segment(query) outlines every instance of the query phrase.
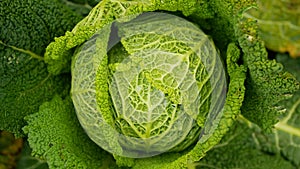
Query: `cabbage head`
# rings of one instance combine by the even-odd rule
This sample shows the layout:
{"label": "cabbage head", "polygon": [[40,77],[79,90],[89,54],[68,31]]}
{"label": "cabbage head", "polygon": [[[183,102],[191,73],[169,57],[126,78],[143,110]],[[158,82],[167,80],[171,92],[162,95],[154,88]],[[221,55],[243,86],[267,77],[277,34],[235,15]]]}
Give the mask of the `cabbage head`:
{"label": "cabbage head", "polygon": [[85,130],[92,140],[106,150],[117,155],[136,158],[148,157],[170,151],[183,151],[204,135],[202,129],[212,127],[222,114],[226,96],[226,85],[225,71],[219,54],[212,41],[197,26],[190,22],[174,15],[162,13],[145,13],[138,16],[133,16],[115,21],[102,28],[77,50],[72,67],[72,97],[79,120]]}

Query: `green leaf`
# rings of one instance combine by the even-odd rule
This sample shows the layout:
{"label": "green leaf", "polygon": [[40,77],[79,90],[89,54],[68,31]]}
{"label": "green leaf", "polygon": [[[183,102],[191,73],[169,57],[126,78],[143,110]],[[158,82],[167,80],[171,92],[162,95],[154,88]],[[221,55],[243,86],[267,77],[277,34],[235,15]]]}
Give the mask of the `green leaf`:
{"label": "green leaf", "polygon": [[[49,71],[54,74],[59,74],[63,68],[68,67],[69,56],[71,52],[70,49],[83,43],[106,25],[116,18],[120,18],[143,12],[157,10],[167,10],[171,11],[182,10],[184,14],[192,14],[196,8],[193,8],[193,5],[200,5],[192,1],[185,1],[179,2],[173,1],[169,3],[151,3],[148,1],[121,1],[119,2],[103,1],[97,5],[86,18],[76,25],[72,32],[68,32],[63,36],[57,39],[47,47],[46,58],[48,64],[49,62]],[[237,116],[240,112],[245,90],[244,86],[245,74],[246,70],[244,66],[241,66],[236,63],[240,55],[239,48],[232,44],[229,48],[228,55],[228,69],[230,69],[230,79],[229,90],[227,94],[226,104],[224,110],[224,116],[220,117],[220,123],[214,123],[213,120],[208,121],[212,123],[211,127],[206,128],[203,134],[205,139],[198,143],[194,148],[180,154],[174,153],[170,154],[166,154],[148,159],[132,159],[115,157],[119,166],[133,166],[137,168],[143,167],[156,168],[185,168],[190,162],[197,161],[204,157],[205,153],[221,140],[222,136],[227,132]],[[167,159],[168,162],[161,163],[161,159]],[[98,11],[106,10],[107,12],[99,12]],[[115,142],[108,142],[108,144],[112,144]],[[83,83],[86,81],[80,81]],[[213,119],[216,117],[210,117]]]}
{"label": "green leaf", "polygon": [[56,1],[25,0],[21,3],[17,0],[3,0],[0,4],[0,23],[1,27],[0,38],[0,130],[6,130],[15,133],[16,136],[23,136],[21,129],[25,124],[23,117],[37,111],[40,104],[52,98],[55,93],[66,94],[69,86],[69,77],[64,75],[56,76],[50,75],[47,71],[46,65],[43,60],[43,54],[47,45],[52,41],[54,37],[59,36],[74,26],[74,25],[80,18],[64,6]]}
{"label": "green leaf", "polygon": [[[257,134],[256,136],[261,145],[260,145],[263,150],[270,153],[281,154],[285,158],[290,161],[299,168],[300,166],[300,91],[297,91],[293,97],[289,99],[284,101],[279,104],[286,113],[281,116],[279,122],[275,125],[275,129],[273,129],[274,133],[272,134],[266,134],[262,132]],[[279,54],[276,59],[283,64],[287,70],[291,72],[292,74],[296,75],[297,79],[300,80],[300,59],[292,59],[287,55]]]}
{"label": "green leaf", "polygon": [[[299,126],[300,118],[300,92],[298,91],[293,97],[279,103],[281,110],[286,109],[286,113],[282,114],[278,123],[273,128],[273,133],[267,133],[256,125],[244,118],[240,117],[238,122],[222,140],[220,144],[215,146],[205,157],[204,159],[194,165],[193,167],[200,168],[221,168],[219,169],[228,168],[263,169],[268,168],[285,169],[290,168],[292,169],[300,167],[300,124]],[[300,59],[292,59],[287,55],[277,55],[277,61],[283,64],[287,70],[296,76],[299,81],[300,79]]]}
{"label": "green leaf", "polygon": [[[55,42],[51,43],[47,48],[45,55],[45,60],[48,65],[48,69],[50,73],[55,74],[61,73],[64,69],[69,68],[72,51],[69,51],[73,48],[80,45],[87,40],[91,38],[97,31],[113,21],[116,18],[120,18],[140,14],[144,12],[159,10],[174,11],[181,10],[183,14],[188,15],[195,12],[197,4],[197,1],[193,0],[189,0],[175,1],[171,0],[165,1],[153,1],[149,0],[133,1],[112,1],[102,1],[98,4],[90,11],[89,15],[76,25],[71,32],[66,32],[65,35],[55,39]],[[107,11],[105,12],[98,12],[100,11]]]}
{"label": "green leaf", "polygon": [[[297,92],[294,97],[284,102],[284,106],[287,110],[287,111],[286,115],[281,118],[279,122],[275,125],[275,132],[273,136],[267,136],[270,138],[266,141],[273,143],[272,150],[273,152],[282,154],[285,158],[292,162],[292,163],[298,167],[300,167],[300,92]],[[270,146],[268,149],[271,148]]]}
{"label": "green leaf", "polygon": [[28,125],[23,128],[24,132],[28,135],[28,140],[29,144],[32,149],[32,155],[41,159],[47,161],[50,169],[54,169],[63,167],[68,168],[90,168],[107,169],[116,167],[110,155],[104,151],[93,142],[89,138],[81,127],[77,119],[76,114],[71,99],[67,98],[63,101],[59,96],[55,96],[50,102],[46,102],[40,106],[39,112],[28,116],[26,118]]}
{"label": "green leaf", "polygon": [[217,145],[200,161],[194,164],[191,168],[212,169],[261,169],[271,168],[282,169],[295,169],[291,162],[279,154],[274,154],[263,151],[260,149],[261,145],[256,140],[255,136],[258,131],[256,127],[250,126],[254,124],[247,124],[244,120],[236,123],[218,145]]}
{"label": "green leaf", "polygon": [[283,113],[278,104],[280,102],[291,97],[293,93],[299,89],[299,83],[293,75],[285,70],[283,68],[282,64],[276,62],[276,60],[269,60],[268,55],[263,42],[258,35],[257,25],[255,21],[242,17],[237,24],[236,31],[239,38],[239,43],[242,48],[244,54],[243,56],[243,60],[249,71],[245,86],[247,88],[244,102],[242,108],[242,113],[246,118],[262,127],[264,131],[270,132],[276,122],[278,122],[278,116]]}

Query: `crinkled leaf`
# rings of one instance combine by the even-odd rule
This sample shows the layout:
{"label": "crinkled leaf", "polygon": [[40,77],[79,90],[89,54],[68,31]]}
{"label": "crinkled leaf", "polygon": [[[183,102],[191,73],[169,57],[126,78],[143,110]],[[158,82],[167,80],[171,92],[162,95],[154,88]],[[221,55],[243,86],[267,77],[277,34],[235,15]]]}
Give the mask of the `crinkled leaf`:
{"label": "crinkled leaf", "polygon": [[262,151],[256,139],[253,135],[255,135],[257,127],[252,128],[248,124],[242,121],[237,123],[233,127],[222,140],[222,141],[209,152],[207,154],[202,160],[198,162],[193,165],[195,168],[208,169],[216,168],[221,169],[231,169],[235,168],[244,169],[264,169],[268,168],[285,169],[296,169],[293,165],[282,156],[279,154],[273,154],[266,152]]}
{"label": "crinkled leaf", "polygon": [[[196,5],[207,6],[202,4],[197,4],[197,1],[193,0],[173,1],[174,0],[162,1],[158,1],[142,0],[140,1],[102,1],[94,7],[91,11],[88,16],[78,23],[71,32],[66,32],[65,36],[59,37],[52,43],[48,47],[45,56],[45,61],[49,64],[48,67],[49,72],[53,74],[58,74],[62,72],[67,66],[69,68],[72,52],[69,50],[81,44],[87,40],[99,30],[112,21],[116,18],[120,18],[128,16],[135,15],[145,12],[158,10],[175,11],[182,11],[186,16],[196,11]],[[107,11],[105,12],[98,12],[100,11]]]}
{"label": "crinkled leaf", "polygon": [[[200,26],[205,28],[207,33],[208,34],[213,37],[214,41],[223,54],[226,56],[226,52],[227,46],[229,43],[237,41],[238,36],[235,31],[238,22],[237,21],[240,17],[241,13],[242,13],[247,9],[251,7],[255,6],[256,1],[254,0],[213,0],[215,1],[211,1],[205,2],[209,4],[210,10],[211,13],[213,11],[214,15],[208,19],[204,21],[198,20],[200,19],[195,20],[196,23],[200,22]],[[203,10],[198,10],[201,11]]]}
{"label": "crinkled leaf", "polygon": [[[274,133],[267,134],[256,125],[242,118],[238,118],[240,120],[223,139],[220,144],[216,146],[206,155],[204,159],[194,165],[197,168],[243,168],[248,169],[252,168],[254,169],[277,168],[275,169],[299,168],[300,164],[300,124],[299,126],[300,118],[300,94],[298,91],[292,98],[279,103],[280,105],[288,111],[280,117],[280,121],[275,126]],[[281,55],[277,57],[278,61],[284,64],[288,71],[295,75],[299,75],[300,71],[299,67],[300,59],[295,60],[285,56]]]}
{"label": "crinkled leaf", "polygon": [[299,84],[291,74],[283,70],[282,65],[273,60],[268,60],[268,55],[263,42],[258,35],[257,23],[253,20],[244,18],[244,12],[248,9],[256,5],[255,1],[251,0],[237,1],[218,1],[210,1],[212,10],[215,10],[215,17],[205,20],[196,18],[195,22],[199,23],[212,37],[221,51],[222,56],[225,56],[224,52],[227,44],[232,41],[239,41],[239,46],[242,50],[243,57],[240,61],[246,65],[248,69],[246,84],[246,91],[245,100],[243,104],[242,111],[243,114],[252,121],[258,124],[269,132],[271,129],[278,120],[278,116],[282,113],[281,109],[276,104],[285,99],[289,98],[293,92],[299,89]]}
{"label": "crinkled leaf", "polygon": [[50,169],[60,168],[63,166],[66,168],[101,168],[106,169],[115,167],[112,157],[91,141],[82,128],[77,119],[75,111],[72,102],[70,98],[63,100],[58,96],[55,96],[50,102],[46,102],[40,106],[39,112],[28,116],[26,118],[28,125],[24,127],[24,131],[28,136],[28,140],[29,144],[32,149],[32,155],[41,159],[44,159],[48,164]]}
{"label": "crinkled leaf", "polygon": [[0,129],[10,131],[19,136],[23,135],[21,129],[25,124],[23,117],[37,111],[39,106],[42,102],[51,99],[54,93],[64,93],[69,85],[69,77],[64,75],[54,77],[48,73],[42,56],[45,51],[46,46],[52,41],[55,36],[59,36],[74,26],[74,25],[80,18],[61,4],[54,0],[50,1],[26,0],[21,2],[17,0],[3,0],[0,4],[0,23],[1,27],[0,38]]}
{"label": "crinkled leaf", "polygon": [[[286,109],[286,113],[282,115],[279,122],[275,126],[274,133],[266,135],[265,133],[257,133],[256,137],[260,143],[263,150],[271,153],[280,154],[290,161],[299,168],[300,166],[300,92],[298,91],[293,97],[287,100],[280,103],[279,105]],[[297,79],[300,80],[300,59],[292,59],[287,55],[278,55],[276,59],[285,66],[287,70],[296,75]]]}
{"label": "crinkled leaf", "polygon": [[294,76],[285,70],[283,68],[282,64],[278,63],[274,60],[268,60],[268,54],[264,46],[263,42],[258,35],[256,26],[254,21],[250,19],[241,18],[236,28],[239,42],[243,52],[243,60],[248,68],[249,72],[248,77],[245,84],[247,89],[246,91],[245,100],[242,107],[242,114],[247,118],[261,127],[266,131],[270,131],[278,120],[278,116],[282,114],[282,110],[278,103],[283,100],[288,99],[295,91],[299,89],[299,83]]}

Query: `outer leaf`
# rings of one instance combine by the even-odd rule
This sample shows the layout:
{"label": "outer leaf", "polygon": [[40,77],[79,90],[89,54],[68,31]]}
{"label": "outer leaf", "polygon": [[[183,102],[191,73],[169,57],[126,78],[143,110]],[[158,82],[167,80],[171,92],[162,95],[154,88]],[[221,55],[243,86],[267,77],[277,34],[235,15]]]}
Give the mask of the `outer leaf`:
{"label": "outer leaf", "polygon": [[[240,18],[240,14],[244,12],[247,9],[251,7],[255,6],[256,1],[254,0],[213,0],[215,1],[210,1],[206,2],[210,5],[210,10],[215,12],[213,13],[215,13],[213,17],[204,21],[204,24],[200,19],[200,27],[204,26],[205,29],[207,29],[207,34],[211,35],[213,37],[214,41],[223,54],[224,58],[226,55],[225,51],[226,53],[227,46],[229,43],[237,41],[238,36],[235,31],[236,27],[237,20]],[[199,22],[197,19],[196,22]],[[198,10],[201,11],[203,10]]]}
{"label": "outer leaf", "polygon": [[247,19],[243,16],[246,10],[254,6],[256,1],[251,0],[235,1],[233,2],[229,0],[222,1],[217,0],[210,2],[216,14],[216,17],[203,21],[200,20],[200,24],[212,35],[216,44],[222,52],[230,41],[238,41],[244,55],[242,60],[246,65],[249,71],[246,82],[246,91],[245,100],[243,104],[242,111],[243,115],[264,128],[264,130],[269,131],[278,120],[278,116],[282,113],[281,109],[276,104],[282,100],[289,98],[293,92],[299,89],[299,84],[291,74],[283,70],[282,65],[273,60],[268,60],[268,55],[263,42],[258,35],[257,25],[253,19]]}
{"label": "outer leaf", "polygon": [[21,127],[25,126],[24,116],[37,111],[39,106],[42,102],[52,98],[54,93],[62,93],[69,85],[69,78],[63,75],[55,77],[48,74],[47,69],[42,56],[48,43],[56,36],[60,35],[64,32],[72,27],[80,18],[55,0],[51,1],[27,0],[21,2],[17,0],[3,0],[0,4],[0,23],[1,27],[0,38],[0,129],[10,131],[14,133],[18,136],[22,135]]}
{"label": "outer leaf", "polygon": [[253,135],[255,135],[257,127],[253,128],[249,126],[244,122],[240,121],[234,125],[230,131],[222,140],[219,145],[215,146],[205,157],[204,159],[194,164],[194,168],[205,169],[211,169],[215,168],[222,169],[258,169],[274,168],[279,169],[295,169],[291,162],[287,160],[279,154],[273,154],[266,152],[261,151],[256,139]]}
{"label": "outer leaf", "polygon": [[49,102],[45,102],[40,108],[39,112],[28,116],[26,118],[28,125],[24,127],[24,131],[28,136],[29,145],[32,149],[33,156],[43,159],[48,163],[50,169],[62,168],[72,168],[99,169],[101,168],[106,169],[115,167],[111,156],[104,151],[90,140],[81,127],[78,121],[70,97],[63,101],[60,97],[56,96]]}
{"label": "outer leaf", "polygon": [[[187,15],[193,13],[195,10],[197,5],[195,0],[169,1],[142,0],[140,1],[110,0],[102,1],[91,10],[90,14],[75,26],[71,32],[66,32],[65,36],[60,37],[55,40],[55,42],[50,44],[47,48],[45,56],[45,61],[49,64],[48,69],[50,73],[54,74],[58,74],[62,72],[70,63],[72,52],[69,50],[81,44],[87,40],[99,30],[112,21],[116,18],[120,18],[133,15],[139,14],[143,12],[158,10],[176,11],[178,10],[183,11],[183,13]],[[99,12],[104,11],[106,12]]]}
{"label": "outer leaf", "polygon": [[[285,116],[281,118],[279,122],[275,125],[275,134],[272,136],[267,136],[269,137],[268,142],[268,146],[264,148],[275,153],[279,153],[281,154],[287,159],[292,162],[295,166],[300,167],[300,92],[297,92],[294,97],[284,102],[285,107],[287,110],[287,112]],[[272,145],[272,147],[269,147],[270,142]]]}
{"label": "outer leaf", "polygon": [[278,121],[278,117],[282,112],[280,108],[276,104],[282,100],[289,98],[293,92],[299,89],[299,84],[291,74],[283,70],[282,65],[273,60],[268,60],[268,55],[263,42],[258,35],[257,23],[251,19],[247,19],[243,16],[246,10],[256,5],[254,0],[237,0],[233,1],[229,0],[218,0],[214,1],[210,1],[211,7],[215,12],[215,17],[204,21],[199,19],[195,21],[207,30],[205,31],[212,36],[218,47],[221,51],[221,55],[225,57],[224,51],[230,41],[238,41],[243,53],[243,57],[241,60],[247,67],[249,71],[247,76],[246,85],[246,91],[245,100],[243,104],[242,111],[243,115],[264,128],[264,130],[270,131],[274,124]]}
{"label": "outer leaf", "polygon": [[284,70],[282,65],[274,60],[268,60],[267,52],[262,41],[257,33],[257,28],[254,21],[250,19],[241,18],[237,24],[236,31],[239,38],[239,42],[244,54],[243,60],[249,69],[249,73],[246,82],[246,91],[245,102],[243,103],[242,112],[244,116],[261,127],[266,131],[271,131],[272,127],[278,120],[278,116],[282,113],[282,109],[277,104],[281,101],[290,97],[295,91],[299,89],[299,83],[292,74],[289,73]]}
{"label": "outer leaf", "polygon": [[[283,115],[282,115],[279,122],[275,126],[274,133],[266,135],[265,133],[257,133],[256,135],[257,139],[260,143],[261,149],[270,153],[280,154],[290,161],[298,168],[300,167],[300,92],[298,91],[293,97],[279,104],[281,106],[288,111]],[[278,55],[277,60],[283,64],[287,70],[296,75],[297,79],[300,80],[300,59],[292,59],[287,55]]]}
{"label": "outer leaf", "polygon": [[[246,126],[244,123],[239,124],[231,131],[227,135],[220,144],[213,148],[211,152],[209,152],[205,158],[196,165],[202,168],[212,168],[216,167],[221,168],[251,168],[255,169],[274,168],[280,168],[284,169],[289,168],[300,168],[300,127],[299,123],[300,119],[300,95],[299,90],[293,97],[277,104],[288,111],[280,117],[280,121],[275,126],[274,133],[268,135],[255,125],[250,123]],[[278,55],[277,60],[283,64],[287,70],[297,77],[297,80],[300,80],[300,59],[292,59],[285,55]]]}

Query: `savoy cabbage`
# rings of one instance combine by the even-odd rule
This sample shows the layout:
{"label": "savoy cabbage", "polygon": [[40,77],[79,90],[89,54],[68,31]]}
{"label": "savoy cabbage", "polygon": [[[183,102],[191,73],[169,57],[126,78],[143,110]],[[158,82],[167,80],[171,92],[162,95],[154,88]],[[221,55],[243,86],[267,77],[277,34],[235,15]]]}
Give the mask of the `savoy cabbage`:
{"label": "savoy cabbage", "polygon": [[284,56],[278,56],[278,60],[287,65],[289,72],[277,61],[268,59],[268,52],[259,36],[256,21],[245,16],[245,11],[256,6],[255,0],[232,1],[180,0],[143,0],[139,1],[117,0],[90,1],[82,0],[54,0],[46,1],[26,0],[21,3],[14,1],[0,1],[0,22],[2,26],[0,34],[1,81],[0,96],[0,129],[12,132],[18,137],[23,136],[26,141],[23,154],[34,156],[29,158],[21,157],[18,164],[29,168],[27,161],[35,157],[37,166],[48,168],[128,168],[145,169],[164,168],[168,169],[197,168],[299,168],[299,132],[298,94],[297,67],[295,63]]}

